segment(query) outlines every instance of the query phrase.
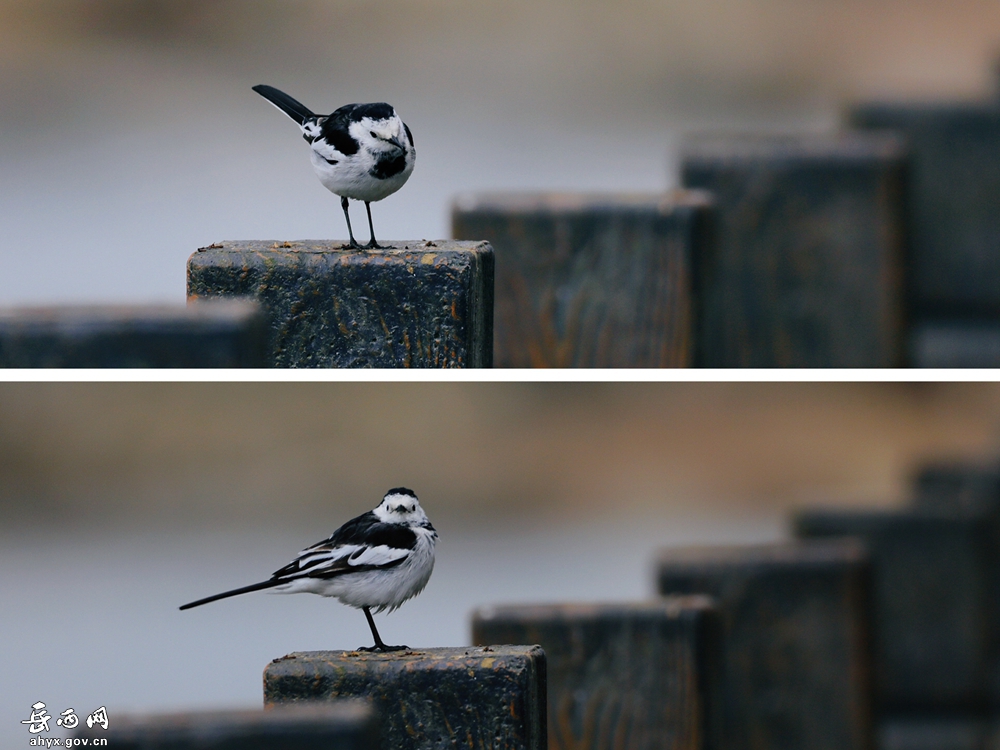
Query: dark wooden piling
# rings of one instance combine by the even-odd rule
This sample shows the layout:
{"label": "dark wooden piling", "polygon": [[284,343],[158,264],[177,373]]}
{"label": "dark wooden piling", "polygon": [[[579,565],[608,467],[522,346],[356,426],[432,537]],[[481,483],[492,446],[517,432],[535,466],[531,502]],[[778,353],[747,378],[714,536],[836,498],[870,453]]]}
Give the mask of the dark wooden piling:
{"label": "dark wooden piling", "polygon": [[868,103],[855,106],[849,113],[849,122],[859,128],[897,131],[907,139],[911,154],[911,174],[909,182],[910,270],[910,303],[915,320],[966,317],[1000,318],[1000,139],[1000,104],[992,101],[979,103]]}
{"label": "dark wooden piling", "polygon": [[692,363],[692,327],[698,310],[692,292],[697,263],[711,250],[710,201],[704,194],[679,190],[668,195],[490,194],[467,196],[455,201],[452,216],[453,235],[458,238],[483,238],[490,242],[497,254],[496,291],[495,365],[499,367],[682,367]]}
{"label": "dark wooden piling", "polygon": [[700,320],[698,325],[696,365],[712,367],[894,367],[903,364],[902,266],[904,249],[904,196],[906,153],[900,140],[887,134],[847,133],[829,136],[701,136],[690,138],[682,148],[682,179],[684,186],[712,191],[718,214],[716,250],[699,273]]}
{"label": "dark wooden piling", "polygon": [[188,260],[188,298],[251,297],[261,304],[269,320],[268,363],[275,367],[488,367],[492,365],[493,251],[487,242],[417,241],[388,243],[394,250],[348,249],[335,242],[306,240],[293,242],[248,241],[218,243],[195,252]]}
{"label": "dark wooden piling", "polygon": [[946,713],[967,714],[986,711],[995,695],[997,611],[992,595],[996,589],[996,523],[987,513],[925,508],[873,511],[806,510],[794,519],[798,536],[812,538],[851,536],[864,541],[872,557],[873,658],[876,706],[880,716]]}
{"label": "dark wooden piling", "polygon": [[0,309],[0,368],[149,368],[264,367],[266,329],[263,315],[257,306],[247,301],[221,301],[186,305],[86,305],[51,307],[28,307]]}
{"label": "dark wooden piling", "polygon": [[493,648],[435,648],[381,654],[345,651],[294,653],[271,662],[264,671],[264,703],[269,706],[309,701],[364,697],[372,701],[381,718],[383,743],[394,750],[415,750],[459,746],[473,750],[546,750],[546,664],[544,651],[536,646],[500,646]]}
{"label": "dark wooden piling", "polygon": [[864,550],[856,543],[841,541],[833,543],[797,543],[736,547],[702,547],[665,550],[658,560],[658,589],[662,595],[705,592],[718,602],[721,633],[719,707],[723,747],[732,750],[869,750],[872,746],[867,618],[865,608],[869,568]]}
{"label": "dark wooden piling", "polygon": [[106,738],[108,747],[117,750],[289,750],[293,748],[324,748],[330,750],[376,750],[390,745],[382,745],[377,717],[370,706],[360,701],[342,701],[320,705],[287,707],[262,711],[218,711],[148,716],[123,716],[110,712],[107,730],[98,725],[89,728],[84,724],[71,736],[91,741]]}
{"label": "dark wooden piling", "polygon": [[911,340],[911,363],[920,367],[997,367],[1000,363],[1000,102],[991,100],[979,102],[895,103],[864,103],[851,108],[847,119],[858,128],[896,131],[907,139],[911,153],[911,171],[908,187],[908,230],[911,248],[908,270],[908,303],[914,324]]}
{"label": "dark wooden piling", "polygon": [[932,368],[1000,368],[1000,316],[996,319],[988,319],[926,320],[914,324],[909,334],[910,361],[914,366]]}
{"label": "dark wooden piling", "polygon": [[710,703],[711,662],[716,648],[712,605],[707,597],[673,597],[659,602],[607,605],[509,606],[482,608],[473,613],[472,640],[479,645],[506,643],[539,643],[547,656],[549,747],[554,750],[629,748],[633,750],[707,750],[720,747],[713,731]]}
{"label": "dark wooden piling", "polygon": [[992,514],[1000,518],[1000,466],[992,463],[973,463],[947,461],[923,464],[912,477],[912,490],[915,506],[924,508],[957,513]]}

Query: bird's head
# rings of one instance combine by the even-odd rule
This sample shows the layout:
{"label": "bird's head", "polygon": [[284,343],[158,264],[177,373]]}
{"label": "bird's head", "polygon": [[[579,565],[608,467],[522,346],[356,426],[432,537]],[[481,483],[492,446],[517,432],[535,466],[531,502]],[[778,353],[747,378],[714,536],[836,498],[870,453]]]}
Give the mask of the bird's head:
{"label": "bird's head", "polygon": [[388,491],[380,504],[374,511],[379,520],[385,523],[392,523],[410,526],[429,526],[429,522],[414,492],[408,488],[400,487]]}
{"label": "bird's head", "polygon": [[395,151],[406,151],[408,146],[412,147],[412,142],[406,127],[393,108],[389,104],[379,103],[380,104],[363,105],[364,109],[355,113],[356,120],[349,125],[349,132],[360,144],[376,153],[387,153]]}

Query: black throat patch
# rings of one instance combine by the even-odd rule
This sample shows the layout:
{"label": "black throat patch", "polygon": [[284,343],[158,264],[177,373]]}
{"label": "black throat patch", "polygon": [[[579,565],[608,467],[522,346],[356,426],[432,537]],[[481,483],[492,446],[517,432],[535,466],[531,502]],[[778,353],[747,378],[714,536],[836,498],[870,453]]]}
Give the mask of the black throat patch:
{"label": "black throat patch", "polygon": [[393,156],[383,156],[376,162],[370,171],[371,176],[380,179],[387,179],[400,173],[405,169],[406,163],[405,152],[400,152]]}

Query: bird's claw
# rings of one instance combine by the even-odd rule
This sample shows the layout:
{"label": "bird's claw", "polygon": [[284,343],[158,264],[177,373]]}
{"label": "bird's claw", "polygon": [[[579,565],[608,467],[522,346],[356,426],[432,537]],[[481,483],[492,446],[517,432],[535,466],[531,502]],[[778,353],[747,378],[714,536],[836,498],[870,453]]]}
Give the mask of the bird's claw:
{"label": "bird's claw", "polygon": [[370,653],[386,653],[398,651],[409,650],[409,647],[404,645],[392,646],[383,644],[369,647],[359,647],[356,651]]}

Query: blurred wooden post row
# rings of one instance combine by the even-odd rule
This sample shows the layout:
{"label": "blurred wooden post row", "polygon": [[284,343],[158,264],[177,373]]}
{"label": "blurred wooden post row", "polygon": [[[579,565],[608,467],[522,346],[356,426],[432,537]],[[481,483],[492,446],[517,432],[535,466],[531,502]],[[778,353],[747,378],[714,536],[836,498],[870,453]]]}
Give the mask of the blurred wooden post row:
{"label": "blurred wooden post row", "polygon": [[681,152],[681,189],[665,196],[487,195],[460,197],[453,209],[453,237],[488,240],[496,251],[496,315],[494,365],[503,367],[636,366],[779,367],[1000,366],[1000,102],[956,105],[862,105],[848,112],[849,131],[823,136],[701,136],[688,139]]}
{"label": "blurred wooden post row", "polygon": [[1000,702],[1000,466],[933,465],[915,477],[912,504],[894,511],[805,510],[794,517],[795,541],[760,545],[664,549],[656,562],[657,599],[609,604],[562,603],[482,607],[472,614],[472,647],[411,649],[387,654],[340,651],[293,653],[270,662],[264,672],[264,712],[208,713],[117,720],[111,729],[81,729],[78,736],[115,738],[115,747],[219,750],[236,747],[263,750],[300,746],[418,750],[458,746],[478,750],[620,750],[990,750],[997,746]]}

